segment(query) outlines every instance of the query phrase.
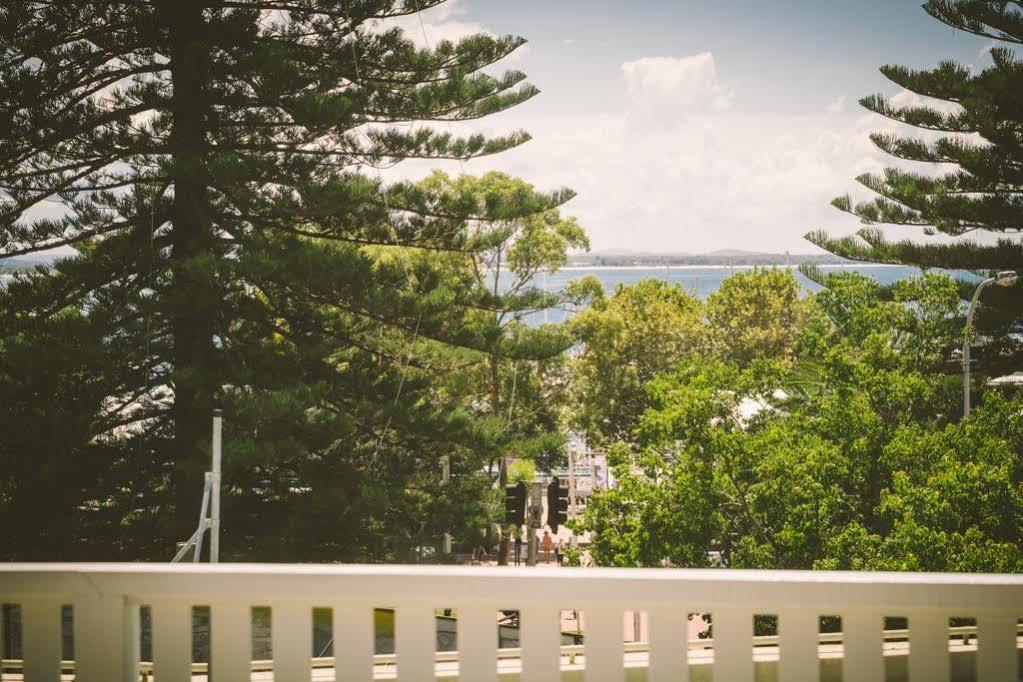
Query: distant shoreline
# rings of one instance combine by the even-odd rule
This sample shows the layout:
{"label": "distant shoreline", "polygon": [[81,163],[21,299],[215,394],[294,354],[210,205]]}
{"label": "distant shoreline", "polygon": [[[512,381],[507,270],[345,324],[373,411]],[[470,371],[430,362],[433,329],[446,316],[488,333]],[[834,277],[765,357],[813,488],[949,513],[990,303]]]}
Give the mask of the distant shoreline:
{"label": "distant shoreline", "polygon": [[[798,268],[801,263],[766,263],[748,264],[720,263],[692,264],[666,264],[662,263],[619,265],[593,265],[574,263],[560,267],[558,271],[599,270],[679,270],[719,268],[751,269],[760,267],[765,268],[772,268],[776,267],[793,269]],[[824,268],[862,268],[866,267],[889,268],[902,268],[907,266],[896,264],[866,263],[849,261],[844,263],[811,263],[817,267]]]}
{"label": "distant shoreline", "polygon": [[576,253],[571,254],[568,259],[571,266],[620,266],[643,267],[721,266],[794,265],[806,264],[819,265],[846,265],[854,262],[829,253],[815,254],[803,253],[799,254],[732,250],[721,250],[716,252],[701,253],[613,252],[615,251]]}

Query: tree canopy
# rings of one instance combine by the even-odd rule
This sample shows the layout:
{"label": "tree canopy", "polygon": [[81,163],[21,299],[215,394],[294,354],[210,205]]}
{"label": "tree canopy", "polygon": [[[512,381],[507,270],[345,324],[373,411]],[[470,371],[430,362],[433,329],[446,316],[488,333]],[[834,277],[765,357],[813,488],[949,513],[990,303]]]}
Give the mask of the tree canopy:
{"label": "tree canopy", "polygon": [[[594,443],[604,443],[631,437],[647,404],[646,385],[658,375],[691,358],[720,358],[744,364],[766,353],[778,357],[791,357],[807,304],[801,297],[802,291],[791,270],[758,268],[732,275],[704,303],[681,286],[650,278],[631,286],[619,286],[611,297],[605,297],[598,288],[591,305],[568,323],[580,348],[572,364],[574,426],[583,429]],[[576,290],[592,290],[592,283],[575,282]]]}
{"label": "tree canopy", "polygon": [[744,365],[722,358],[688,359],[648,383],[648,405],[631,444],[622,443],[608,450],[619,488],[594,496],[580,525],[593,532],[592,557],[597,564],[631,566],[704,566],[719,561],[731,567],[960,571],[1020,571],[1023,536],[1023,475],[1019,463],[1023,403],[990,391],[975,414],[961,422],[957,413],[958,384],[942,371],[944,344],[958,333],[953,316],[960,303],[954,281],[933,275],[901,282],[892,289],[894,300],[884,300],[875,282],[857,274],[827,277],[829,288],[816,295],[811,312],[800,328],[795,363],[782,354],[764,354]]}
{"label": "tree canopy", "polygon": [[[894,158],[897,163],[880,174],[868,173],[856,179],[877,196],[857,204],[848,195],[833,200],[836,207],[857,216],[869,226],[850,237],[834,237],[821,230],[807,235],[808,240],[834,253],[855,260],[970,271],[986,277],[993,271],[1023,271],[1023,248],[1015,237],[1023,227],[1023,95],[1023,64],[1014,48],[1023,43],[1023,25],[1019,3],[970,0],[929,0],[922,6],[929,15],[954,28],[993,40],[989,66],[978,71],[948,60],[929,70],[895,65],[882,66],[881,73],[896,85],[917,96],[905,105],[879,94],[861,99],[863,107],[888,119],[917,128],[913,135],[879,131],[870,137],[876,146]],[[986,292],[976,328],[993,340],[978,365],[980,376],[1018,370],[1023,352],[1016,333],[1023,322],[1023,298],[1019,284],[1009,289],[994,288]],[[917,233],[901,240],[887,236],[881,225],[910,227]],[[960,282],[964,299],[971,297],[976,281]],[[925,235],[940,235],[947,238],[929,241]]]}
{"label": "tree canopy", "polygon": [[[454,466],[471,482],[490,438],[459,401],[436,391],[434,378],[448,369],[436,347],[489,351],[499,334],[493,312],[537,306],[537,296],[510,296],[452,276],[443,259],[402,257],[405,252],[480,255],[502,239],[473,225],[542,215],[572,196],[566,189],[544,194],[526,185],[481,195],[467,187],[383,182],[371,168],[408,159],[466,159],[509,149],[529,139],[522,131],[498,137],[456,135],[428,124],[476,119],[511,107],[537,94],[517,70],[495,73],[489,68],[523,44],[521,37],[478,35],[419,48],[392,22],[439,1],[353,0],[191,0],[60,4],[14,0],[0,9],[0,257],[59,249],[54,266],[18,276],[0,294],[2,396],[3,524],[33,541],[6,543],[7,550],[54,558],[165,558],[194,528],[208,455],[212,408],[225,410],[225,556],[257,558],[385,558],[399,556],[445,514],[414,502],[434,485],[441,454],[463,454]],[[444,504],[465,507],[459,518],[472,526],[480,487],[471,487]],[[525,359],[539,356],[529,344],[505,338],[503,355]]]}

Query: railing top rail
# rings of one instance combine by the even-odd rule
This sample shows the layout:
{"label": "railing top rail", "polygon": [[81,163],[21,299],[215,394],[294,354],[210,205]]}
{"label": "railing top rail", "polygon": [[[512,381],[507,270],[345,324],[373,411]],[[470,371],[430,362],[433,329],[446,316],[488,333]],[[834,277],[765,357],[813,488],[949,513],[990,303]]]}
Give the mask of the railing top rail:
{"label": "railing top rail", "polygon": [[0,563],[0,597],[90,594],[120,594],[139,600],[164,598],[243,599],[256,603],[295,599],[327,605],[342,600],[386,605],[420,603],[446,608],[477,601],[505,609],[538,602],[559,604],[566,608],[584,608],[586,604],[661,605],[696,609],[726,606],[752,606],[763,614],[794,607],[847,608],[882,607],[896,616],[899,609],[1001,609],[1023,603],[1023,575],[989,574],[907,573],[710,569],[530,568],[394,565],[253,564]]}
{"label": "railing top rail", "polygon": [[519,578],[548,580],[553,577],[580,579],[607,579],[645,582],[691,580],[707,582],[748,582],[850,584],[916,584],[939,585],[1023,585],[1023,574],[849,571],[658,568],[548,567],[447,566],[414,564],[341,564],[251,563],[187,564],[124,562],[0,562],[0,579],[6,574],[69,573],[163,575],[195,574],[341,576],[475,577],[484,576],[501,579]]}

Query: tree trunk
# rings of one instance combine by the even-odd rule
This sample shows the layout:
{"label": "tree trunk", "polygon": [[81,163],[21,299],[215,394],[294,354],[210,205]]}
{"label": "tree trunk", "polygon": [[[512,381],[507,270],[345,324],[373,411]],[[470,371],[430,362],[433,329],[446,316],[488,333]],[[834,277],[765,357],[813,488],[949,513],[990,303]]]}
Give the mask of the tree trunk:
{"label": "tree trunk", "polygon": [[[490,354],[491,404],[492,413],[496,416],[500,416],[501,408],[500,393],[499,359],[496,355]],[[498,565],[507,566],[510,544],[510,536],[508,532],[503,532],[500,539],[498,553]],[[499,456],[499,490],[502,501],[508,481],[505,453],[501,452]],[[502,526],[504,510],[502,502],[501,510]]]}
{"label": "tree trunk", "polygon": [[210,425],[216,384],[213,339],[219,299],[216,284],[216,247],[207,177],[210,59],[211,48],[202,3],[195,0],[176,0],[163,6],[168,28],[172,91],[171,106],[172,126],[169,139],[174,197],[171,211],[172,283],[168,298],[169,316],[173,337],[173,450],[172,497],[175,511],[172,531],[177,538],[185,539],[197,522],[209,449]]}

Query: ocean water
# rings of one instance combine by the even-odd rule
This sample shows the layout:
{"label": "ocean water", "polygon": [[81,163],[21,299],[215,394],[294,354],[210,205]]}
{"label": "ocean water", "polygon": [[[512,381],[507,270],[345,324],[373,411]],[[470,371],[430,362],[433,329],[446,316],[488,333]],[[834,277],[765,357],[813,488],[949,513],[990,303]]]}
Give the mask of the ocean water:
{"label": "ocean water", "polygon": [[[669,267],[631,266],[572,266],[563,268],[555,273],[538,275],[535,285],[548,291],[561,291],[569,282],[591,275],[599,278],[609,296],[620,285],[633,285],[645,279],[654,278],[681,285],[685,289],[703,300],[716,291],[727,278],[739,272],[750,270],[754,266],[740,266],[719,265],[715,266],[673,266]],[[824,265],[819,267],[824,273],[854,271],[870,277],[883,284],[889,284],[921,273],[918,268],[899,266],[864,264]],[[531,324],[562,321],[572,315],[575,311],[562,309],[553,309],[529,315],[527,319]],[[795,277],[808,292],[818,291],[821,287],[801,274],[796,267],[792,267]],[[10,279],[10,275],[0,275],[0,288]],[[954,273],[961,276],[972,277],[969,273]]]}
{"label": "ocean water", "polygon": [[[716,291],[727,278],[739,272],[751,270],[754,266],[720,266],[674,266],[668,267],[630,266],[573,266],[564,268],[555,273],[537,276],[536,286],[554,292],[562,290],[569,282],[591,275],[599,278],[607,294],[612,294],[618,285],[633,285],[644,279],[656,278],[678,285],[703,300]],[[820,265],[822,272],[829,273],[854,271],[870,277],[883,284],[889,284],[921,273],[918,268],[902,266],[868,264]],[[571,316],[575,311],[560,309],[553,309],[530,315],[527,319],[530,324],[539,324],[545,322],[560,322]],[[808,292],[818,291],[821,287],[801,274],[796,267],[792,266],[796,278]],[[779,264],[779,268],[791,267]]]}

